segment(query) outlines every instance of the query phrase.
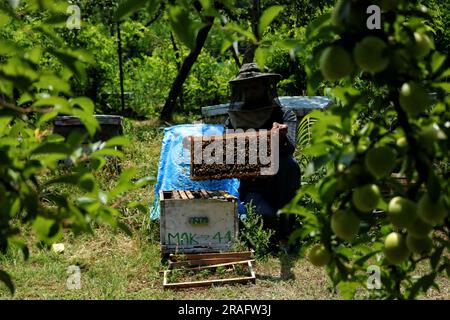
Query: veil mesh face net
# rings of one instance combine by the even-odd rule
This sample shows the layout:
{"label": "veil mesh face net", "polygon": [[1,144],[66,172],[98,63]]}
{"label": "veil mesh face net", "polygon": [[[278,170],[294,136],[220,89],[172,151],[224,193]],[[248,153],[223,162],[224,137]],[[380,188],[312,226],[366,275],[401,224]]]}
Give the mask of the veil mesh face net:
{"label": "veil mesh face net", "polygon": [[277,92],[276,85],[270,78],[262,78],[260,79],[250,80],[231,84],[231,100],[230,109],[251,110],[271,106],[280,106]]}

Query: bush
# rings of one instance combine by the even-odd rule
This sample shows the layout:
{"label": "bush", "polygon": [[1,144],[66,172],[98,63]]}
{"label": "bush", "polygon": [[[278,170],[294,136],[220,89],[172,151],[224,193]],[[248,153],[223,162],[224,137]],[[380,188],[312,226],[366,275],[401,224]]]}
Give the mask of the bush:
{"label": "bush", "polygon": [[263,220],[262,216],[257,213],[252,203],[250,203],[245,205],[246,211],[246,216],[241,220],[240,235],[240,241],[246,246],[252,248],[255,252],[255,256],[257,259],[264,260],[268,258],[269,252],[269,247],[274,231],[266,228],[263,225]]}

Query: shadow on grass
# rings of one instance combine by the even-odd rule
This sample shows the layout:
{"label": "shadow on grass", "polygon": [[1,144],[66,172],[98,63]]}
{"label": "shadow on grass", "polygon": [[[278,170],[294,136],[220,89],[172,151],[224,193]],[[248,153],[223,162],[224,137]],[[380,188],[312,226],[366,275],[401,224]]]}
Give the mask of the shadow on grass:
{"label": "shadow on grass", "polygon": [[282,282],[286,281],[295,280],[295,275],[293,271],[292,271],[294,266],[297,259],[297,256],[285,254],[280,254],[279,261],[280,259],[280,274],[278,277],[269,275],[256,275],[257,279],[264,280],[266,280],[274,282]]}

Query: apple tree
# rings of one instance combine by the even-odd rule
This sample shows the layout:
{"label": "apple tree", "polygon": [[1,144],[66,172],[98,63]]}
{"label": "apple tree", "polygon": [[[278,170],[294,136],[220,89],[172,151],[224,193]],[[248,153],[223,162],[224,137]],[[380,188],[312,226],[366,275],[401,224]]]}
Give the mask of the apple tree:
{"label": "apple tree", "polygon": [[[68,3],[63,1],[24,0],[20,2],[3,0],[0,5],[0,238],[0,256],[6,255],[9,250],[21,250],[26,260],[29,254],[30,238],[35,239],[40,247],[46,247],[61,239],[65,230],[71,230],[76,234],[84,232],[93,232],[95,223],[105,223],[130,233],[128,227],[120,221],[121,213],[119,208],[128,205],[143,209],[137,204],[123,203],[121,196],[125,191],[145,185],[148,179],[133,182],[133,170],[125,170],[111,189],[105,191],[97,180],[95,174],[107,165],[106,156],[122,157],[123,153],[116,147],[125,145],[128,141],[122,136],[83,147],[86,135],[74,132],[66,138],[52,133],[50,123],[57,115],[70,115],[78,117],[84,124],[91,138],[100,127],[94,115],[94,104],[89,98],[74,96],[71,85],[73,79],[86,80],[85,67],[93,62],[91,55],[84,50],[65,46],[59,35],[68,17],[66,11]],[[0,266],[0,282],[4,283],[14,292],[13,278]],[[72,165],[68,168],[59,167],[58,162],[70,158]],[[31,237],[28,230],[33,230],[35,236]]]}
{"label": "apple tree", "polygon": [[312,158],[305,173],[309,183],[302,186],[294,201],[282,210],[287,213],[298,214],[302,219],[303,227],[292,234],[292,238],[301,238],[305,244],[303,250],[314,265],[324,266],[331,280],[345,298],[353,298],[358,288],[368,288],[369,270],[380,270],[380,282],[377,290],[369,290],[368,296],[372,298],[413,299],[433,287],[438,288],[436,278],[450,275],[449,242],[450,176],[449,170],[450,104],[450,69],[446,69],[447,56],[437,51],[434,47],[432,22],[427,8],[415,1],[397,0],[339,0],[331,12],[319,18],[308,27],[306,44],[315,46],[308,67],[309,93],[324,92],[334,97],[335,103],[327,112],[314,112],[313,117],[318,119],[312,128],[312,144],[303,152]]}

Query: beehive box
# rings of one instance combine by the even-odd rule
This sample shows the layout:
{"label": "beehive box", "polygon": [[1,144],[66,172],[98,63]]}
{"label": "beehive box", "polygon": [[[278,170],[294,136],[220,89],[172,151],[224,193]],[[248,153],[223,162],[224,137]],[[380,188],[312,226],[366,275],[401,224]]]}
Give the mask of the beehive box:
{"label": "beehive box", "polygon": [[173,190],[175,191],[160,191],[160,223],[161,251],[162,255],[166,255],[170,253],[193,253],[223,251],[229,251],[233,246],[238,235],[238,225],[237,198],[223,191],[209,191],[203,190],[197,191],[193,191]]}

